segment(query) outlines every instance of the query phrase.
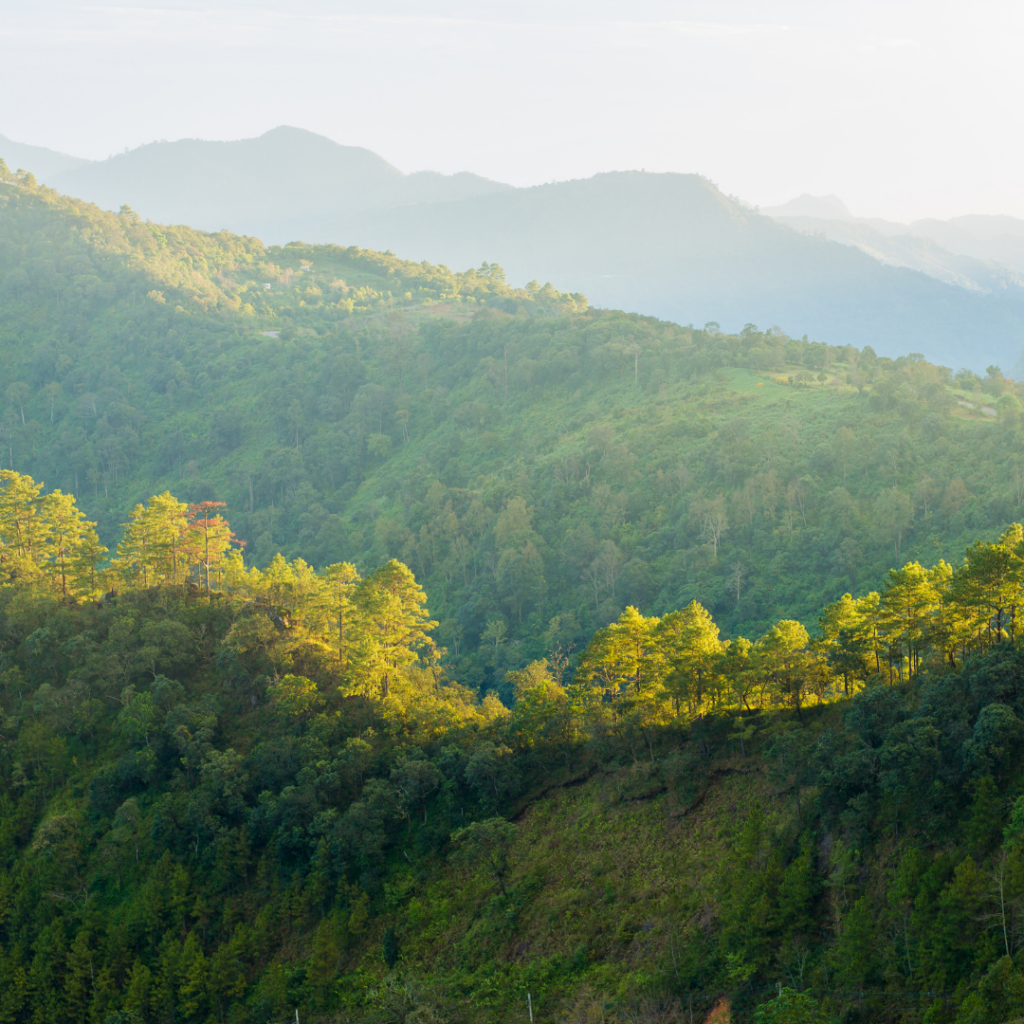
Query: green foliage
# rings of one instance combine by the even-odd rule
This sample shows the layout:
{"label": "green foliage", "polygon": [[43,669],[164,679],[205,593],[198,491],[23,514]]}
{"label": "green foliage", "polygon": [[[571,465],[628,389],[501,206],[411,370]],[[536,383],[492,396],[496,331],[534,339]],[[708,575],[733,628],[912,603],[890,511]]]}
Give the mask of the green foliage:
{"label": "green foliage", "polygon": [[509,855],[515,841],[516,833],[515,826],[503,818],[495,817],[471,824],[452,833],[452,842],[460,860],[484,864],[494,877],[503,895],[507,896],[505,881],[509,868]]}
{"label": "green foliage", "polygon": [[[565,996],[627,1021],[641,992],[708,1006],[709,993],[731,991],[737,1018],[826,1020],[819,1008],[850,1009],[847,992],[868,989],[874,1007],[916,992],[957,991],[945,1007],[965,1021],[1016,1012],[1024,859],[1018,840],[1024,657],[997,616],[1015,617],[1015,593],[986,604],[985,641],[955,663],[922,642],[914,687],[867,685],[854,673],[851,700],[836,673],[824,698],[793,707],[793,678],[831,672],[828,650],[815,648],[797,623],[783,622],[755,645],[722,642],[708,613],[696,604],[658,620],[631,609],[595,637],[572,680],[546,660],[507,673],[511,708],[453,682],[431,643],[423,592],[407,567],[392,562],[364,581],[347,563],[321,571],[277,557],[266,570],[247,569],[235,551],[223,559],[219,587],[205,593],[205,559],[190,561],[97,602],[61,599],[52,562],[0,588],[4,676],[0,749],[0,899],[5,907],[2,979],[7,1018],[20,1023],[40,1004],[51,1014],[240,1019],[305,1007],[304,1013],[465,1013],[473,1002],[503,1020],[520,985],[547,1001]],[[753,1011],[749,997],[780,975],[795,989]],[[151,555],[158,568],[194,527],[168,498],[180,534]],[[966,592],[981,600],[984,585],[956,586],[953,573],[938,599],[955,607]],[[886,638],[885,608],[909,608],[885,594],[866,606]],[[848,602],[822,618],[849,630],[862,612]],[[508,951],[526,943],[529,968]],[[37,504],[32,482],[10,478]],[[946,620],[929,608],[912,622]]]}
{"label": "green foliage", "polygon": [[754,1024],[827,1024],[828,1018],[823,1014],[814,1000],[804,994],[785,988],[775,1000],[760,1005],[754,1016]]}

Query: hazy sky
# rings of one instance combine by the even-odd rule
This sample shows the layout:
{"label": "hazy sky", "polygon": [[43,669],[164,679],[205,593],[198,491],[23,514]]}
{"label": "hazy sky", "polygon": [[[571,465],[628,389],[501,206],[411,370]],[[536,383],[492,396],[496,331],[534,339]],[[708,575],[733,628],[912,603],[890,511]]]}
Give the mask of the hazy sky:
{"label": "hazy sky", "polygon": [[855,213],[903,219],[974,212],[1024,215],[1022,104],[1024,93],[1024,3],[997,2],[790,0],[690,2],[559,0],[539,2],[326,2],[319,0],[100,3],[0,0],[0,134],[95,159],[158,138],[242,139],[283,123],[308,128],[344,143],[369,147],[403,170],[471,171],[522,185],[627,168],[700,172],[747,201],[770,205],[806,192],[840,194]]}

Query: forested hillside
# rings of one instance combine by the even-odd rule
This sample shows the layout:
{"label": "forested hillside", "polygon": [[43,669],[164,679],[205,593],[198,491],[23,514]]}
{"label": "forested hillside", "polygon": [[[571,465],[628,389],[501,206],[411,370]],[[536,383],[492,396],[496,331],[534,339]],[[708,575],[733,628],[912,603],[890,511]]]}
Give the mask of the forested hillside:
{"label": "forested hillside", "polygon": [[748,327],[739,337],[595,309],[548,286],[511,290],[493,265],[463,273],[361,250],[298,246],[267,250],[256,240],[143,224],[127,210],[111,216],[8,177],[0,219],[0,345],[5,371],[2,435],[4,464],[75,496],[111,548],[129,509],[152,493],[170,489],[186,501],[223,500],[250,564],[265,566],[278,551],[320,567],[344,558],[365,569],[399,557],[423,580],[460,679],[484,691],[501,683],[505,672],[560,646],[578,650],[592,632],[631,603],[649,615],[700,600],[730,634],[758,635],[780,617],[812,623],[821,606],[845,593],[877,588],[888,566],[907,557],[952,560],[975,536],[1002,532],[1024,500],[1017,388],[994,370],[986,379],[942,370],[912,355],[893,361]]}
{"label": "forested hillside", "polygon": [[422,590],[407,567],[393,560],[363,578],[349,562],[315,573],[302,561],[246,570],[221,509],[159,495],[135,509],[110,559],[72,500],[7,469],[0,472],[0,1015],[6,1022],[285,1021],[297,1010],[304,1021],[518,1021],[528,994],[538,1021],[668,1022],[716,1011],[761,1022],[918,1021],[981,1024],[1024,1012],[1024,976],[1018,968],[1024,865],[1021,654],[1015,633],[1024,589],[1024,529],[1015,525],[998,542],[973,544],[961,569],[912,563],[890,572],[883,591],[823,608],[817,641],[797,622],[781,620],[756,641],[723,642],[709,613],[695,602],[656,619],[630,609],[593,637],[572,673],[562,652],[505,675],[512,699],[482,698],[450,676]]}

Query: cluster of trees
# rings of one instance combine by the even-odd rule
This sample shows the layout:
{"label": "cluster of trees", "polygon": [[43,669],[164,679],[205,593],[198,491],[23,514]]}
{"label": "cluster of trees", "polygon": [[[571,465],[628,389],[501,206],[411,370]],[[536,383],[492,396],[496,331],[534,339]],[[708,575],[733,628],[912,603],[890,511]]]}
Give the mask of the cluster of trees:
{"label": "cluster of trees", "polygon": [[630,606],[613,624],[598,631],[579,659],[575,682],[597,688],[605,702],[621,697],[652,723],[673,718],[688,721],[731,708],[756,709],[789,705],[798,711],[812,695],[822,702],[834,697],[834,680],[829,673],[820,671],[805,627],[799,622],[783,619],[754,644],[743,638],[732,641],[722,640],[710,613],[696,602],[662,617],[646,617]]}
{"label": "cluster of trees", "polygon": [[[646,616],[631,605],[613,623],[598,630],[577,659],[555,629],[549,658],[506,673],[505,691],[532,723],[548,728],[561,702],[581,712],[599,700],[647,721],[690,720],[731,708],[801,707],[851,694],[882,676],[889,685],[910,678],[939,659],[958,669],[970,653],[1016,637],[1018,606],[1024,596],[1024,529],[1016,523],[995,542],[976,541],[957,570],[942,560],[930,570],[913,561],[889,572],[882,590],[854,599],[849,593],[824,609],[814,641],[799,621],[782,619],[757,640],[723,640],[710,612],[697,602],[662,616]],[[103,594],[164,587],[223,592],[289,616],[292,645],[329,657],[331,669],[350,685],[388,697],[392,675],[427,651],[436,671],[447,652],[428,635],[439,625],[426,612],[424,592],[406,565],[392,559],[364,580],[352,563],[336,563],[317,574],[301,558],[290,563],[278,554],[266,570],[244,566],[239,545],[216,501],[186,505],[165,492],[134,508],[110,564],[101,564],[106,550],[72,498],[56,490],[47,494],[28,476],[4,469],[0,474],[0,564],[6,584],[37,585],[67,601],[95,599]],[[506,546],[497,571],[527,573],[536,555],[524,502],[510,502],[494,529]],[[230,642],[248,656],[266,646],[276,631],[272,619],[262,612],[248,619]],[[494,620],[489,635],[495,649],[504,635]],[[563,689],[562,677],[575,665],[573,686]]]}
{"label": "cluster of trees", "polygon": [[[807,959],[817,959],[814,983],[834,1006],[844,1004],[844,991],[906,992],[925,1004],[934,1000],[929,1017],[964,1023],[1015,1020],[1024,1012],[1024,976],[1020,972],[1021,910],[1024,898],[1022,691],[1024,665],[1019,642],[1005,637],[957,671],[949,666],[918,677],[914,686],[870,687],[843,706],[843,714],[813,734],[794,732],[774,742],[776,780],[816,798],[810,816],[815,835],[824,845],[814,850],[805,831],[801,854],[777,860],[761,821],[744,823],[745,841],[736,844],[734,877],[743,879],[730,896],[732,949],[761,963],[771,956],[765,942],[788,943],[789,977],[798,978],[810,950],[805,940],[751,909],[784,901],[802,888],[830,918],[828,943]],[[896,1008],[879,998],[861,1004],[880,1019]],[[814,853],[830,862],[826,871],[811,867]]]}
{"label": "cluster of trees", "polygon": [[72,497],[56,489],[41,497],[41,487],[29,477],[9,470],[0,470],[0,579],[4,584],[44,582],[60,597],[72,599],[97,595],[100,589],[99,562],[107,549],[100,544],[93,523],[87,521]]}
{"label": "cluster of trees", "polygon": [[166,493],[135,507],[113,560],[103,559],[109,550],[99,543],[95,523],[88,521],[73,497],[56,490],[41,494],[43,488],[30,477],[11,470],[0,470],[0,585],[37,585],[69,601],[97,599],[105,592],[115,593],[124,588],[146,588],[164,585],[197,587],[210,595],[212,576],[222,574],[232,543],[238,543],[219,510],[224,503],[208,502],[186,505]]}
{"label": "cluster of trees", "polygon": [[462,304],[487,306],[514,314],[557,316],[586,312],[589,303],[583,294],[558,292],[549,282],[542,287],[534,280],[521,289],[509,285],[499,264],[484,262],[480,268],[457,272],[443,265],[409,262],[392,254],[335,245],[308,245],[293,243],[283,247],[268,247],[266,264],[256,269],[260,280],[247,282],[241,293],[246,302],[242,309],[245,314],[271,313],[291,325],[322,327],[325,317],[372,316],[381,321],[401,309],[440,306],[446,311],[457,310]]}
{"label": "cluster of trees", "polygon": [[913,561],[889,572],[881,594],[872,592],[856,600],[848,594],[828,607],[819,621],[821,636],[817,646],[834,672],[842,676],[846,694],[853,683],[884,672],[890,684],[912,677],[930,660],[943,659],[954,669],[959,669],[972,652],[988,650],[993,644],[1017,639],[1017,610],[1024,596],[1024,529],[1015,523],[994,542],[977,541],[967,549],[962,566],[954,568],[942,560],[930,570]]}
{"label": "cluster of trees", "polygon": [[[388,698],[394,673],[418,660],[420,650],[431,649],[435,663],[440,654],[427,633],[438,625],[428,617],[425,594],[407,567],[393,559],[364,579],[350,563],[333,564],[318,575],[301,559],[291,564],[278,555],[266,570],[245,567],[237,542],[216,501],[187,505],[166,492],[134,507],[114,557],[105,566],[101,560],[108,550],[99,544],[93,523],[87,521],[71,497],[56,491],[41,496],[41,486],[25,475],[4,469],[0,474],[0,585],[41,590],[71,603],[129,592],[168,588],[211,595],[215,590],[260,609],[234,628],[226,642],[239,659],[259,661],[278,631],[273,618],[289,617],[290,643],[286,646],[326,660],[343,684]],[[278,700],[302,702],[302,694],[314,688],[305,678],[288,675],[278,692]]]}
{"label": "cluster of trees", "polygon": [[[341,970],[372,933],[387,854],[417,831],[423,853],[444,845],[470,815],[482,815],[482,828],[468,828],[456,845],[472,861],[486,854],[489,837],[514,827],[487,819],[515,787],[508,747],[479,739],[508,714],[494,698],[482,701],[446,678],[422,590],[406,566],[392,560],[364,577],[346,562],[316,572],[304,562],[275,558],[266,569],[247,568],[218,507],[188,507],[164,493],[134,508],[115,553],[105,563],[89,522],[67,559],[92,564],[94,575],[62,590],[64,568],[49,526],[56,503],[28,478],[6,470],[0,481],[0,554],[6,571],[0,589],[0,1020],[27,1021],[269,1019],[291,1012],[363,1002],[366,986]],[[298,937],[306,950],[295,976],[281,951]]]}
{"label": "cluster of trees", "polygon": [[[690,720],[725,711],[789,707],[799,712],[808,702],[821,703],[855,694],[865,686],[902,683],[945,664],[958,671],[972,653],[988,651],[995,644],[1016,639],[1018,607],[1024,602],[1024,528],[1015,523],[995,542],[978,541],[968,549],[962,566],[955,569],[942,560],[930,570],[913,561],[889,572],[882,589],[855,599],[849,594],[827,606],[818,620],[818,634],[812,639],[804,625],[796,620],[780,620],[754,643],[742,637],[724,641],[710,613],[697,602],[661,617],[645,616],[631,605],[614,623],[598,630],[580,657],[575,676],[575,700],[581,707],[587,703],[581,688],[602,690],[604,702],[620,699],[649,723],[681,718]],[[518,682],[547,667],[546,661],[511,676]]]}

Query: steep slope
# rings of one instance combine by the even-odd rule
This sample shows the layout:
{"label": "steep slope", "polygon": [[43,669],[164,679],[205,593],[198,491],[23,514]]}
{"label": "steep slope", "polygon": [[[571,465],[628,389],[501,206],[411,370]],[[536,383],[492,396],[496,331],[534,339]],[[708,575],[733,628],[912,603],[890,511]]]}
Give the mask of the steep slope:
{"label": "steep slope", "polygon": [[427,172],[407,176],[367,149],[340,145],[322,136],[296,128],[278,127],[259,137],[235,142],[212,142],[197,140],[153,143],[97,163],[88,164],[45,179],[53,187],[113,211],[127,203],[145,217],[165,223],[185,223],[207,230],[227,229],[281,243],[304,237],[334,241],[345,240],[351,217],[364,211],[406,203],[443,201],[509,188],[468,173],[448,176]]}

